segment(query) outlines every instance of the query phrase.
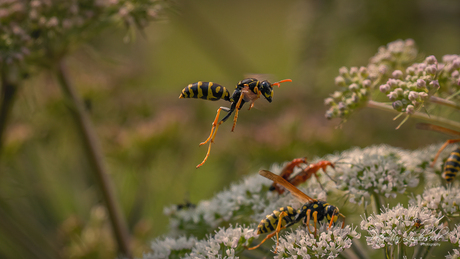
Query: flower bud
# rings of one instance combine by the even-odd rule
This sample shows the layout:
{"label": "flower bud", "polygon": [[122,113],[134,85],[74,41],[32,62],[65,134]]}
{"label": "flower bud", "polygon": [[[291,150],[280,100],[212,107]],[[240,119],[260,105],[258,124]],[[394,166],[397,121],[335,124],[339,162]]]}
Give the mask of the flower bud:
{"label": "flower bud", "polygon": [[391,88],[390,87],[388,84],[383,84],[381,85],[380,85],[379,89],[382,93],[386,93],[390,91]]}
{"label": "flower bud", "polygon": [[359,74],[360,74],[362,78],[367,78],[369,75],[367,68],[362,66],[362,67],[359,68]]}
{"label": "flower bud", "polygon": [[332,99],[333,97],[336,101],[337,100],[341,99],[343,95],[342,92],[338,91],[335,91],[332,95]]}
{"label": "flower bud", "polygon": [[357,91],[359,88],[358,84],[354,83],[353,82],[350,86],[349,84],[349,90],[352,91]]}
{"label": "flower bud", "polygon": [[332,105],[334,103],[334,99],[330,97],[329,97],[324,100],[324,104],[328,106]]}
{"label": "flower bud", "polygon": [[433,64],[437,63],[437,61],[434,55],[430,55],[432,56],[428,56],[425,60],[426,63],[429,64]]}
{"label": "flower bud", "polygon": [[403,106],[402,102],[398,100],[398,101],[393,102],[393,103],[392,105],[394,109],[398,111],[401,111]]}
{"label": "flower bud", "polygon": [[358,74],[358,68],[356,67],[351,67],[349,72],[351,77],[356,77]]}
{"label": "flower bud", "polygon": [[391,92],[386,96],[392,101],[393,101],[397,99],[398,97],[398,95],[393,91]]}
{"label": "flower bud", "polygon": [[402,71],[398,70],[394,70],[392,74],[392,77],[397,79],[401,79],[403,75]]}
{"label": "flower bud", "polygon": [[342,76],[337,76],[335,79],[335,85],[338,86],[344,86],[346,85],[345,80]]}
{"label": "flower bud", "polygon": [[367,79],[363,81],[362,84],[365,88],[369,88],[372,84],[371,80]]}
{"label": "flower bud", "polygon": [[342,76],[347,76],[349,75],[348,68],[346,67],[341,67],[339,70],[339,74]]}
{"label": "flower bud", "polygon": [[436,65],[432,64],[434,65],[430,65],[425,68],[426,73],[431,75],[435,75],[437,71],[437,69]]}
{"label": "flower bud", "polygon": [[437,89],[441,88],[440,87],[438,80],[434,80],[430,82],[429,85],[431,87]]}
{"label": "flower bud", "polygon": [[414,91],[410,91],[408,95],[408,99],[412,101],[414,101],[418,99],[419,97],[419,93]]}
{"label": "flower bud", "polygon": [[410,115],[411,115],[415,113],[415,107],[412,105],[408,105],[406,108],[406,113]]}
{"label": "flower bud", "polygon": [[419,88],[421,89],[426,87],[426,82],[422,79],[418,79],[416,84],[418,88]]}

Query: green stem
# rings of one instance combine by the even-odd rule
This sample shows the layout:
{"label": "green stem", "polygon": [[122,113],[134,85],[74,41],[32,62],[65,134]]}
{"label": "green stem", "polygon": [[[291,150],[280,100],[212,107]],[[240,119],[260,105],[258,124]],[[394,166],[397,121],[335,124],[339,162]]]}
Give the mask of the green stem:
{"label": "green stem", "polygon": [[96,180],[98,186],[107,209],[112,227],[120,252],[125,256],[132,258],[131,252],[129,248],[129,236],[127,228],[122,216],[120,208],[115,198],[114,194],[103,158],[102,152],[95,133],[88,116],[85,112],[84,107],[69,79],[65,66],[62,60],[61,60],[56,68],[56,75],[65,97],[70,105],[71,113],[80,133],[87,158],[93,170]]}
{"label": "green stem", "polygon": [[[418,112],[413,113],[415,114],[409,115],[413,118],[422,119],[429,122],[429,123],[439,125],[439,124],[444,125],[450,128],[455,130],[460,131],[460,123],[441,117],[436,116],[432,115],[428,115],[424,113]],[[367,107],[374,108],[389,112],[395,113],[399,113],[399,112],[395,110],[389,105],[388,105],[378,102],[370,100],[367,105]]]}
{"label": "green stem", "polygon": [[10,80],[9,76],[8,66],[4,65],[1,68],[1,77],[0,108],[0,156],[3,148],[4,141],[4,137],[6,129],[6,126],[10,117],[12,107],[17,93],[18,85]]}
{"label": "green stem", "polygon": [[382,207],[382,202],[381,198],[377,193],[373,192],[372,191],[372,196],[374,199],[374,213],[379,214]]}
{"label": "green stem", "polygon": [[398,258],[401,259],[407,258],[406,255],[405,246],[402,239],[401,239],[398,246],[399,253]]}

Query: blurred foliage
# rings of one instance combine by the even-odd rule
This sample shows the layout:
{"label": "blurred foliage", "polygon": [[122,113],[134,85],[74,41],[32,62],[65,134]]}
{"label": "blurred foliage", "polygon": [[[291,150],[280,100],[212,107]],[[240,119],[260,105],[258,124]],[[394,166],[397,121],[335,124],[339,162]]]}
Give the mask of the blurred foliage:
{"label": "blurred foliage", "polygon": [[[392,115],[369,109],[356,114],[338,130],[339,121],[326,121],[323,101],[334,87],[334,79],[340,67],[364,65],[380,46],[400,38],[412,38],[421,50],[439,57],[445,54],[459,54],[460,2],[448,1],[268,1],[200,1],[178,1],[175,11],[170,13],[167,21],[150,24],[135,43],[125,44],[119,40],[121,31],[105,31],[67,59],[72,79],[85,103],[102,143],[113,182],[133,239],[132,245],[137,256],[148,249],[149,239],[167,232],[168,220],[162,213],[164,206],[189,200],[193,203],[211,196],[242,176],[295,157],[315,157],[357,146],[383,143],[410,149],[447,139],[434,133],[416,131],[412,120],[395,132],[397,124],[391,122]],[[96,215],[101,209],[94,183],[87,175],[88,165],[82,153],[80,141],[56,82],[46,72],[28,79],[19,91],[8,127],[0,164],[0,258],[28,258],[38,252],[47,258],[113,258],[116,250],[104,215]],[[253,110],[242,109],[234,132],[230,132],[231,122],[221,126],[208,161],[199,170],[194,168],[206,154],[206,148],[197,145],[207,138],[217,107],[228,105],[223,102],[211,102],[178,98],[183,86],[198,81],[213,81],[231,88],[248,73],[267,74],[272,81],[291,77],[293,82],[275,89],[274,101],[270,104],[262,99],[257,101]]]}

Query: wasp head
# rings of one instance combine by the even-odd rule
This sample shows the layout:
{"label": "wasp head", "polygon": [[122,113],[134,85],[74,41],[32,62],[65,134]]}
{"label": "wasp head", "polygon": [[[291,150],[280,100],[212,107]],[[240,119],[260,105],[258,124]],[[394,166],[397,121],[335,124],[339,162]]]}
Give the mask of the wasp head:
{"label": "wasp head", "polygon": [[265,80],[260,83],[260,85],[259,90],[267,100],[268,102],[272,102],[273,92],[273,88],[271,83]]}

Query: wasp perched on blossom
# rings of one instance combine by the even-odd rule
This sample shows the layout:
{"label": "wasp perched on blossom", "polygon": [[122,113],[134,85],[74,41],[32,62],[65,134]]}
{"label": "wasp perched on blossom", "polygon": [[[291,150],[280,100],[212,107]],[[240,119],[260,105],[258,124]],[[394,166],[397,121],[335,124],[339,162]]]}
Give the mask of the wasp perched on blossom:
{"label": "wasp perched on blossom", "polygon": [[[458,147],[450,153],[444,165],[443,170],[442,177],[449,183],[453,181],[460,170],[460,148]],[[460,137],[460,132],[446,128],[436,125],[425,123],[419,123],[415,126],[419,129],[430,130],[448,134],[453,135],[459,135]],[[449,139],[440,148],[435,156],[431,165],[433,167],[439,156],[442,151],[450,144],[460,142],[460,139]]]}
{"label": "wasp perched on blossom", "polygon": [[329,221],[328,230],[332,225],[333,223],[337,221],[339,216],[343,218],[342,225],[343,229],[345,225],[345,216],[339,212],[338,208],[325,202],[314,199],[305,194],[282,177],[266,170],[262,170],[258,173],[287,189],[295,198],[304,203],[301,208],[295,209],[291,206],[287,206],[274,211],[259,223],[257,230],[257,234],[261,234],[274,231],[266,237],[261,243],[254,247],[248,248],[250,250],[256,249],[268,239],[276,235],[277,237],[277,248],[278,246],[278,234],[281,230],[291,226],[303,220],[306,225],[309,232],[311,235],[310,224],[310,220],[313,219],[314,225],[314,234],[316,237],[317,227],[317,222],[325,219]]}
{"label": "wasp perched on blossom", "polygon": [[[280,86],[281,83],[288,82],[292,82],[291,78],[272,83],[266,80],[260,81],[254,78],[246,78],[238,83],[234,91],[231,95],[228,89],[221,85],[211,82],[202,82],[200,81],[189,85],[183,89],[179,97],[180,98],[198,98],[206,100],[215,101],[222,99],[231,103],[230,108],[226,107],[222,107],[218,108],[216,116],[212,124],[211,132],[208,138],[203,142],[199,146],[209,143],[207,154],[204,159],[197,167],[198,168],[205,163],[210,153],[212,143],[213,143],[219,126],[224,122],[235,112],[233,122],[232,133],[236,125],[239,110],[243,107],[244,103],[248,102],[250,103],[249,110],[254,106],[254,103],[262,94],[268,102],[272,102],[273,94],[273,86]],[[219,121],[219,117],[222,110],[228,113],[223,119]]]}
{"label": "wasp perched on blossom", "polygon": [[[295,186],[297,186],[302,183],[306,182],[313,175],[315,176],[320,186],[324,189],[321,183],[317,174],[318,170],[322,169],[322,170],[330,179],[334,181],[326,172],[326,168],[329,166],[334,169],[335,167],[333,163],[327,160],[323,160],[313,164],[308,164],[306,157],[302,158],[298,158],[294,159],[285,166],[281,171],[280,176],[285,179],[290,183]],[[270,191],[276,191],[280,194],[284,193],[285,189],[275,182],[269,188]],[[291,176],[294,171],[295,167],[301,168],[303,170],[298,173],[292,177]],[[306,169],[301,167],[302,163],[303,164],[307,165]]]}

